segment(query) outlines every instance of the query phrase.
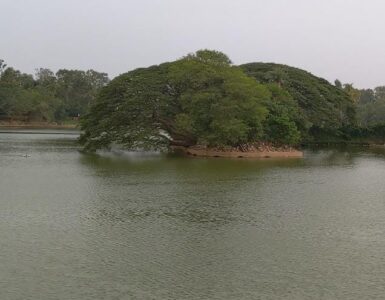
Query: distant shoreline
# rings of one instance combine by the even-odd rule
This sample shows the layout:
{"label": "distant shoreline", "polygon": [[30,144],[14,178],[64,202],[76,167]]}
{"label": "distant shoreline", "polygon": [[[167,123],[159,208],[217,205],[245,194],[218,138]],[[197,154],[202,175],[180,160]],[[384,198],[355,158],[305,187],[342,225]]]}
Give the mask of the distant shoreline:
{"label": "distant shoreline", "polygon": [[26,123],[10,122],[0,122],[0,128],[8,128],[19,129],[17,128],[24,129],[79,129],[79,124],[62,124],[43,122],[30,122]]}

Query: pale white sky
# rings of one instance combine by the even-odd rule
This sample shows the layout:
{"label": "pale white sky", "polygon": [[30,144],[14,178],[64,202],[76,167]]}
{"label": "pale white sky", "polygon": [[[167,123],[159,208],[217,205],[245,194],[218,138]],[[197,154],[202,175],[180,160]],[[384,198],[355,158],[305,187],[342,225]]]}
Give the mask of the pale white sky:
{"label": "pale white sky", "polygon": [[10,65],[24,72],[33,73],[35,68],[48,67],[55,71],[60,68],[93,69],[106,72],[112,77],[132,69],[176,59],[190,52],[205,48],[223,51],[237,64],[258,61],[282,63],[302,68],[331,81],[338,77],[342,82],[352,82],[358,87],[372,87],[385,84],[385,1],[380,0],[104,0],[0,0],[0,57]]}

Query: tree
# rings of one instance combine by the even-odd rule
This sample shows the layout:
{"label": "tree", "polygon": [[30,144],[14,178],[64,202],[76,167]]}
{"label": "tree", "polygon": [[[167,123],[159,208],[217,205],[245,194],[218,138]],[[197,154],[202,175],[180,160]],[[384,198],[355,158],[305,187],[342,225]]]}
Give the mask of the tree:
{"label": "tree", "polygon": [[0,77],[6,68],[7,66],[7,64],[5,64],[4,60],[0,59]]}
{"label": "tree", "polygon": [[375,92],[371,89],[364,89],[360,90],[360,97],[358,103],[360,105],[365,105],[371,103],[372,103],[376,100],[375,97]]}
{"label": "tree", "polygon": [[[266,88],[244,74],[242,70],[237,67],[232,67],[228,58],[224,54],[218,55],[217,51],[210,56],[205,49],[204,53],[199,51],[194,55],[189,55],[187,59],[180,60],[171,65],[169,74],[170,82],[176,92],[176,100],[180,110],[176,113],[177,122],[176,133],[188,136],[188,140],[192,142],[211,146],[238,145],[261,137],[263,131],[262,124],[267,112],[262,103],[271,96]],[[205,54],[202,60],[201,54]]]}
{"label": "tree", "polygon": [[360,96],[360,91],[352,86],[354,85],[352,84],[344,84],[343,87],[344,91],[348,94],[354,104],[357,104],[359,102]]}
{"label": "tree", "polygon": [[299,107],[292,97],[287,91],[283,89],[277,84],[269,84],[268,86],[272,96],[270,100],[265,104],[269,113],[263,125],[264,129],[264,139],[273,143],[283,145],[295,145],[299,143],[301,138],[301,133],[297,125],[302,123],[299,112]]}
{"label": "tree", "polygon": [[116,78],[103,89],[88,115],[83,120],[83,133],[81,140],[87,150],[94,150],[99,148],[108,147],[112,143],[118,143],[127,148],[147,148],[158,149],[166,147],[171,144],[175,144],[188,146],[198,144],[213,146],[237,145],[250,141],[254,141],[261,137],[263,133],[262,123],[266,116],[268,110],[262,104],[270,98],[270,93],[268,89],[243,73],[241,69],[231,66],[231,62],[226,55],[215,51],[202,50],[174,62],[148,68],[135,70],[122,75]]}
{"label": "tree", "polygon": [[336,79],[334,82],[335,86],[340,89],[342,89],[342,84],[340,80]]}
{"label": "tree", "polygon": [[374,89],[375,97],[376,101],[385,101],[385,86],[379,86]]}
{"label": "tree", "polygon": [[96,95],[103,86],[108,83],[109,79],[106,73],[101,73],[91,70],[86,71],[61,69],[56,73],[57,81],[57,96],[61,99],[65,113],[68,117],[76,117],[85,114],[95,99]]}
{"label": "tree", "polygon": [[184,59],[185,60],[189,60],[198,61],[203,63],[207,63],[212,65],[223,66],[229,66],[233,63],[232,62],[229,57],[225,54],[219,51],[204,49],[203,50],[199,50],[195,53],[191,53],[187,55]]}
{"label": "tree", "polygon": [[[95,71],[91,69],[92,70],[88,70],[85,72],[85,76],[91,88],[90,94],[91,93],[93,98],[92,101],[94,100],[97,94],[100,90],[102,88],[109,82],[109,79],[107,73],[102,73]],[[88,106],[92,105],[88,102]]]}
{"label": "tree", "polygon": [[115,78],[106,86],[101,90],[94,104],[91,105],[89,113],[82,118],[82,128],[84,131],[80,139],[86,150],[92,151],[102,148],[107,148],[114,142],[129,148],[155,149],[164,148],[168,143],[169,137],[162,132],[162,127],[159,120],[166,122],[173,113],[174,108],[171,104],[173,93],[172,88],[167,84],[168,64],[142,69],[138,69],[121,75]]}
{"label": "tree", "polygon": [[62,121],[70,117],[74,117],[87,112],[91,104],[100,90],[108,81],[107,74],[89,70],[85,72],[77,70],[59,70],[56,76],[51,70],[44,68],[36,69],[35,76],[23,73],[11,67],[7,67],[3,60],[0,60],[0,117],[4,119],[24,121]]}
{"label": "tree", "polygon": [[275,83],[281,88],[284,83],[286,79],[287,81],[288,75],[284,69],[285,68],[277,67],[270,71],[266,72],[265,76],[264,77],[266,82]]}
{"label": "tree", "polygon": [[0,80],[0,111],[1,115],[6,116],[12,115],[19,117],[25,116],[29,108],[31,108],[31,104],[24,101],[25,99],[26,91],[33,89],[35,84],[32,76],[27,74],[22,73],[16,70],[11,67],[8,67],[2,72]]}
{"label": "tree", "polygon": [[360,126],[365,127],[371,127],[381,125],[385,123],[385,87],[380,86],[373,89],[360,90],[360,97],[357,106],[357,115]]}
{"label": "tree", "polygon": [[278,82],[272,79],[274,74],[284,74],[284,80],[281,80],[281,88],[287,91],[298,106],[298,116],[295,122],[304,139],[308,140],[317,139],[317,133],[338,134],[339,129],[355,124],[356,120],[355,104],[347,93],[343,90],[332,85],[324,79],[315,76],[303,70],[288,66],[270,63],[248,63],[240,67],[250,76],[262,83]]}
{"label": "tree", "polygon": [[57,84],[57,79],[54,73],[50,69],[44,68],[40,68],[35,70],[35,78],[37,85],[43,86],[48,88],[52,90],[54,92],[56,92]]}

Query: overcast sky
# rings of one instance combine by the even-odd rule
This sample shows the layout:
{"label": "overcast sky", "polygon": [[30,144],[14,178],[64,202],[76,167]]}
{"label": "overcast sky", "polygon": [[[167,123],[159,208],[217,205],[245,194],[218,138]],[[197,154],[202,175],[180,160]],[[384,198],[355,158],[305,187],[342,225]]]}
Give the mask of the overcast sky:
{"label": "overcast sky", "polygon": [[55,71],[60,68],[93,69],[106,72],[112,77],[132,69],[176,59],[188,53],[204,48],[214,49],[226,52],[235,64],[257,61],[282,63],[303,68],[330,81],[338,78],[343,82],[353,83],[358,87],[372,87],[385,84],[385,0],[379,0],[101,0],[0,0],[0,57],[10,65],[24,72],[33,73],[36,67],[47,67]]}

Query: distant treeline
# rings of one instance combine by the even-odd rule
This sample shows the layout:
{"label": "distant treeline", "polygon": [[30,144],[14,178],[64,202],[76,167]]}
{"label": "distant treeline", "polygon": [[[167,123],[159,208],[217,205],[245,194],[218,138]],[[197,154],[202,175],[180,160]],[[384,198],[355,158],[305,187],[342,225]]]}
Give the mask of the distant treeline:
{"label": "distant treeline", "polygon": [[91,70],[86,71],[61,69],[55,73],[48,69],[43,68],[37,69],[35,75],[26,74],[7,66],[2,59],[0,62],[0,121],[43,122],[61,122],[69,120],[76,119],[86,113],[98,94],[99,90],[109,82],[108,74],[98,72]]}
{"label": "distant treeline", "polygon": [[343,84],[337,79],[335,82],[335,86],[346,92],[349,96],[354,104],[356,113],[356,123],[351,126],[342,129],[342,135],[345,140],[360,140],[370,142],[376,142],[385,143],[385,86],[379,86],[372,89],[357,89],[353,87],[353,84]]}
{"label": "distant treeline", "polygon": [[349,94],[356,106],[357,112],[357,119],[359,127],[367,127],[385,123],[385,86],[380,86],[373,89],[355,89],[352,84],[347,84],[341,85],[337,79],[334,83],[341,88]]}

